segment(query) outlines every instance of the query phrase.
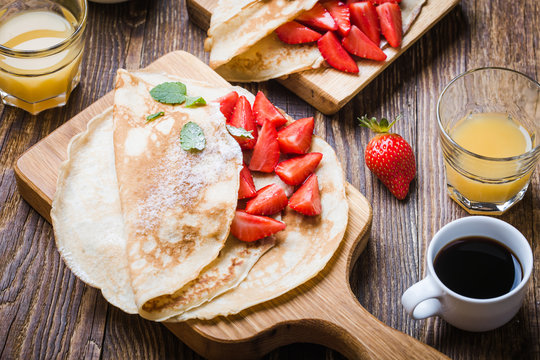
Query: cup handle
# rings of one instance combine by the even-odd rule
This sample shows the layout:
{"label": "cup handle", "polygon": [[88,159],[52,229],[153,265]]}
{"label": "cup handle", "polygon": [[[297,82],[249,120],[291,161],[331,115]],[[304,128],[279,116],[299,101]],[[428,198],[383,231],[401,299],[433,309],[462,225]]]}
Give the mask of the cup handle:
{"label": "cup handle", "polygon": [[428,275],[427,277],[413,285],[403,293],[401,301],[403,306],[409,315],[416,320],[424,319],[436,315],[440,315],[442,306],[438,298],[443,295],[441,288],[436,284],[432,276]]}

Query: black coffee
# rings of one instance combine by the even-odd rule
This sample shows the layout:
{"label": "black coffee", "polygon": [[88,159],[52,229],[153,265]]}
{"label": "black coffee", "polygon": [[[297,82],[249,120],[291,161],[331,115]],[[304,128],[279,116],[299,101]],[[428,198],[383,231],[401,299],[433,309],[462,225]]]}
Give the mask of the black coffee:
{"label": "black coffee", "polygon": [[506,294],[518,285],[522,279],[522,269],[521,265],[513,253],[502,244],[488,237],[472,236],[454,240],[439,251],[434,262],[434,268],[438,277],[448,288],[461,295],[472,298],[483,299],[493,298]]}

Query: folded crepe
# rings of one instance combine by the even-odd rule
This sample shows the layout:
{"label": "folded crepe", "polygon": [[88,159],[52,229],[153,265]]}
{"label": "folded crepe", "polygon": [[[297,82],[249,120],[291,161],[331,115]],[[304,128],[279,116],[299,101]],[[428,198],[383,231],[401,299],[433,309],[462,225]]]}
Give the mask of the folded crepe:
{"label": "folded crepe", "polygon": [[[240,82],[263,81],[297,72],[322,67],[325,63],[315,43],[292,45],[283,43],[275,34],[274,30],[285,23],[294,19],[303,12],[312,8],[317,1],[307,0],[246,0],[238,2],[234,0],[219,0],[218,4],[213,13],[207,39],[205,43],[205,49],[210,52],[210,66],[226,79],[230,81]],[[403,35],[407,32],[419,13],[426,0],[402,0],[399,6],[402,10],[403,28]],[[382,48],[387,46],[384,42]]]}
{"label": "folded crepe", "polygon": [[[272,236],[253,243],[241,242],[230,235],[217,256],[213,256],[207,265],[196,265],[199,270],[194,278],[186,283],[176,282],[171,291],[165,291],[138,305],[132,281],[130,258],[127,251],[129,244],[127,230],[135,225],[124,221],[115,164],[115,155],[113,137],[113,112],[111,108],[90,121],[86,131],[73,138],[68,148],[68,158],[61,167],[51,213],[57,246],[68,267],[82,280],[90,285],[101,289],[104,296],[109,302],[129,313],[139,313],[144,317],[155,320],[164,320],[201,304],[237,285],[243,280],[253,265],[276,241]],[[252,99],[253,95],[240,88],[214,88],[204,84],[184,80],[190,92],[204,96],[209,103],[207,113],[221,116],[218,105],[211,102],[234,89]],[[139,73],[137,77],[121,71],[123,81],[129,75],[130,86],[151,86],[167,81],[179,81],[179,79],[153,74]],[[200,204],[203,199],[199,199],[199,209],[209,209],[212,203],[225,206],[202,220],[210,223],[214,215],[236,210],[237,185],[231,190],[234,195],[233,204],[224,204],[223,199],[224,193],[206,200],[208,204]],[[176,263],[179,259],[173,259],[160,270],[154,262],[154,288],[163,288],[162,273],[168,271],[168,266]],[[206,132],[207,144],[218,139]],[[227,237],[229,225],[218,231]],[[161,246],[173,246],[170,242],[160,245],[156,239],[155,249]],[[146,111],[139,104],[133,104],[133,109]],[[163,129],[164,125],[159,126],[159,118],[153,126]],[[229,171],[217,166],[225,175]],[[204,192],[213,188],[205,185]],[[233,158],[241,164],[241,152],[240,158]],[[200,241],[213,240],[211,236]],[[179,168],[183,164],[171,164]],[[145,190],[136,190],[143,195]],[[199,246],[190,253],[199,251]],[[143,209],[139,214],[146,216]],[[160,227],[166,229],[169,223]],[[161,163],[157,159],[156,167]]]}

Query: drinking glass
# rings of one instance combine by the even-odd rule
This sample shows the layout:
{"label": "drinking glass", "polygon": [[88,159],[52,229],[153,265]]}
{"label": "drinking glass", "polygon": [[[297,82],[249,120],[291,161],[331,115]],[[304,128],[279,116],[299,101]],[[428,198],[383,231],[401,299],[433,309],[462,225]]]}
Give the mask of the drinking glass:
{"label": "drinking glass", "polygon": [[[471,70],[459,75],[449,83],[440,95],[437,106],[437,112],[440,140],[446,171],[447,190],[451,198],[471,214],[501,214],[523,198],[540,155],[539,137],[540,133],[540,84],[527,76],[516,71],[502,68],[489,67]],[[480,114],[502,114],[518,127],[527,143],[526,151],[518,155],[505,157],[494,157],[482,155],[468,150],[455,141],[453,130]],[[473,143],[476,136],[480,137],[482,130],[472,134]],[[505,144],[500,145],[504,151]]]}
{"label": "drinking glass", "polygon": [[15,106],[34,114],[46,109],[65,105],[73,89],[79,83],[81,59],[84,47],[84,35],[87,13],[87,0],[16,0],[14,1],[0,1],[0,94],[4,104]]}

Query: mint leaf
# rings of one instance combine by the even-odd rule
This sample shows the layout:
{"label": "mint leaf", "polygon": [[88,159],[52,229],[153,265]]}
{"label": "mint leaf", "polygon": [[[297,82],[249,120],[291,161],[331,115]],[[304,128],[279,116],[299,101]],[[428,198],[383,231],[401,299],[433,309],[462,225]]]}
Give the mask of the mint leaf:
{"label": "mint leaf", "polygon": [[164,115],[164,112],[162,111],[155,113],[147,116],[146,118],[147,122],[150,122]]}
{"label": "mint leaf", "polygon": [[202,129],[195,123],[190,121],[183,126],[180,135],[180,140],[182,149],[186,151],[197,150],[201,151],[205,148],[206,142]]}
{"label": "mint leaf", "polygon": [[182,104],[186,99],[186,87],[183,83],[179,82],[167,82],[160,84],[149,91],[153,99],[159,102],[167,104]]}
{"label": "mint leaf", "polygon": [[236,127],[227,124],[226,126],[229,133],[233,136],[248,139],[254,139],[254,137],[252,134],[252,130],[245,130],[244,128],[240,127]]}
{"label": "mint leaf", "polygon": [[188,107],[193,107],[202,105],[206,105],[206,101],[201,97],[193,97],[187,96],[185,106]]}

